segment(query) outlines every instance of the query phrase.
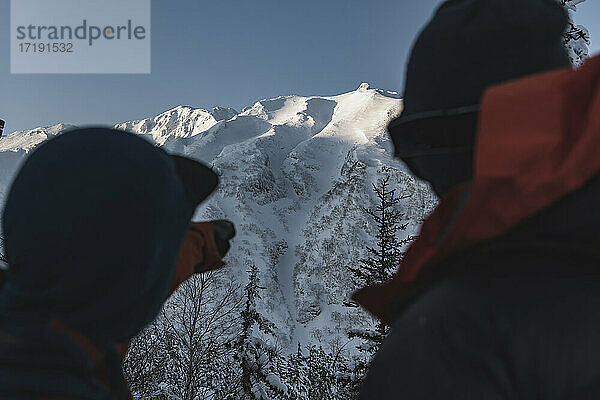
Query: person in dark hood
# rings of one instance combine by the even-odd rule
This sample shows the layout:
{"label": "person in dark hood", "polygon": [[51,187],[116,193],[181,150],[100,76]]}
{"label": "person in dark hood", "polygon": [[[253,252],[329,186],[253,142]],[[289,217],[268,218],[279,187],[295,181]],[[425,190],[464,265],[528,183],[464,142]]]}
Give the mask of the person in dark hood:
{"label": "person in dark hood", "polygon": [[122,358],[128,342],[156,317],[168,295],[193,274],[223,266],[221,258],[229,248],[228,242],[234,235],[233,225],[226,221],[190,223],[196,207],[214,191],[219,179],[211,169],[191,159],[170,155],[134,134],[101,128],[70,131],[44,143],[28,157],[11,186],[3,212],[4,247],[9,266],[7,281],[0,293],[0,399],[60,399],[119,400],[131,398],[121,372]]}
{"label": "person in dark hood", "polygon": [[443,3],[416,40],[408,62],[403,112],[388,128],[397,154],[416,175],[430,182],[441,202],[422,226],[418,239],[409,247],[393,280],[359,290],[352,297],[392,330],[373,361],[361,391],[361,399],[588,399],[600,397],[600,235],[596,232],[600,223],[600,69],[600,55],[590,59],[579,69],[572,69],[562,37],[569,21],[566,11],[555,0],[454,0]]}

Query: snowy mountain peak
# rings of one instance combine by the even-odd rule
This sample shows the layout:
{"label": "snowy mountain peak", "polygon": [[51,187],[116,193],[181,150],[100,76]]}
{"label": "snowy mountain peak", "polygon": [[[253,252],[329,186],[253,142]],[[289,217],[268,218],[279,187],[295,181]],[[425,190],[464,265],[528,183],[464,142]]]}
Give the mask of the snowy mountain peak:
{"label": "snowy mountain peak", "polygon": [[151,135],[153,140],[160,145],[164,144],[170,137],[186,138],[191,137],[206,131],[221,121],[230,119],[237,115],[237,111],[231,108],[216,107],[209,111],[202,109],[193,108],[188,106],[178,106],[155,117],[117,124],[115,128],[140,134]]}
{"label": "snowy mountain peak", "polygon": [[293,95],[281,96],[270,99],[264,99],[257,102],[251,107],[244,108],[241,114],[242,115],[254,116],[266,120],[273,120],[282,109],[287,108],[293,103],[298,100],[302,102],[301,97]]}
{"label": "snowy mountain peak", "polygon": [[217,121],[228,120],[232,118],[238,114],[238,113],[239,112],[232,108],[227,107],[213,107],[210,112]]}
{"label": "snowy mountain peak", "polygon": [[361,92],[367,91],[367,90],[371,89],[370,84],[366,82],[362,83],[361,84],[357,90]]}
{"label": "snowy mountain peak", "polygon": [[77,128],[72,125],[60,124],[44,127],[39,127],[32,130],[28,130],[16,131],[10,134],[0,138],[0,152],[9,151],[16,152],[23,151],[27,153],[46,140],[59,134],[66,130]]}

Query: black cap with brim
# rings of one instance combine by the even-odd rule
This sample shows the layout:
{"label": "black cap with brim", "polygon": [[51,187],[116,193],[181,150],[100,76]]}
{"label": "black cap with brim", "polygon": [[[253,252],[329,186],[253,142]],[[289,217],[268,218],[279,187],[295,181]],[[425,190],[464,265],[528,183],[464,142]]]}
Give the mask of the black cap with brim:
{"label": "black cap with brim", "polygon": [[186,194],[191,201],[197,205],[203,201],[214,192],[218,185],[219,181],[218,175],[209,167],[198,161],[183,156],[170,154],[171,157],[174,162],[177,172],[184,185]]}

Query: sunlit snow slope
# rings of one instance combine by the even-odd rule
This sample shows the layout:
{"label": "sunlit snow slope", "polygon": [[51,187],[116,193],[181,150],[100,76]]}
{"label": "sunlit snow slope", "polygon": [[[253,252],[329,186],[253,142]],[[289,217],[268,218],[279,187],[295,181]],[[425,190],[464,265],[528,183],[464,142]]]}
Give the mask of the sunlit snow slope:
{"label": "sunlit snow slope", "polygon": [[[234,279],[245,282],[247,268],[252,262],[259,267],[261,283],[265,288],[259,309],[278,326],[277,335],[283,347],[295,348],[297,341],[324,345],[343,344],[347,341],[344,331],[370,323],[361,312],[342,306],[353,288],[347,268],[365,256],[366,245],[373,245],[374,225],[362,208],[375,205],[372,184],[385,175],[384,168],[391,168],[393,186],[402,194],[413,194],[403,204],[410,225],[407,234],[414,234],[419,223],[435,204],[435,197],[427,187],[413,179],[402,164],[392,158],[391,144],[385,130],[388,121],[401,112],[402,103],[397,94],[369,88],[369,84],[362,84],[357,91],[331,97],[286,96],[260,101],[238,113],[231,109],[218,108],[208,111],[179,106],[154,118],[120,124],[116,127],[138,133],[170,151],[198,159],[210,164],[222,176],[219,190],[197,212],[196,219],[229,218],[237,224],[238,233],[228,259],[227,273]],[[61,125],[27,132],[17,132],[0,139],[0,202],[20,161],[37,145],[66,127]]]}

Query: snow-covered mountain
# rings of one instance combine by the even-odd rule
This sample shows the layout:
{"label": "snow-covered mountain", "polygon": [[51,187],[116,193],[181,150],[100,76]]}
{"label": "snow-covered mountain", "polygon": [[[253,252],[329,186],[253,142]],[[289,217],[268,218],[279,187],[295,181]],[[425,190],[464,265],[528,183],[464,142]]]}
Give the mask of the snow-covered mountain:
{"label": "snow-covered mountain", "polygon": [[159,115],[157,117],[123,123],[115,126],[115,128],[139,133],[151,134],[153,139],[158,145],[162,145],[170,137],[177,137],[186,138],[194,136],[209,129],[220,121],[230,119],[239,113],[235,109],[216,107],[209,111],[183,106],[178,106]]}
{"label": "snow-covered mountain", "polygon": [[[373,89],[363,83],[356,91],[332,97],[285,96],[260,101],[238,113],[234,110],[219,108],[208,111],[179,106],[154,118],[117,124],[117,127],[143,135],[169,151],[196,158],[212,165],[221,176],[221,184],[217,192],[197,211],[196,220],[227,218],[236,222],[238,233],[228,258],[227,274],[243,283],[247,278],[246,271],[251,263],[259,267],[261,285],[266,288],[259,305],[264,314],[277,325],[280,345],[293,349],[297,342],[327,344],[347,342],[346,330],[366,325],[369,321],[360,311],[342,306],[353,288],[347,267],[365,256],[366,246],[373,244],[374,223],[362,209],[376,204],[371,184],[390,173],[393,185],[401,194],[413,194],[402,204],[410,225],[406,233],[414,234],[419,224],[435,205],[436,199],[428,187],[412,178],[400,162],[393,159],[391,146],[385,128],[389,120],[400,113],[403,104],[396,93]],[[12,176],[28,152],[47,139],[69,127],[58,125],[54,127],[17,132],[0,139],[0,202],[2,202]]]}
{"label": "snow-covered mountain", "polygon": [[58,124],[57,125],[46,127],[41,127],[27,131],[17,131],[4,137],[0,137],[0,152],[5,152],[9,151],[14,152],[22,152],[27,153],[43,142],[69,129],[75,128],[73,125]]}
{"label": "snow-covered mountain", "polygon": [[17,131],[0,138],[0,205],[2,205],[10,184],[20,165],[28,153],[40,144],[66,130],[73,128],[72,125],[60,124],[48,127],[42,127],[27,131]]}

